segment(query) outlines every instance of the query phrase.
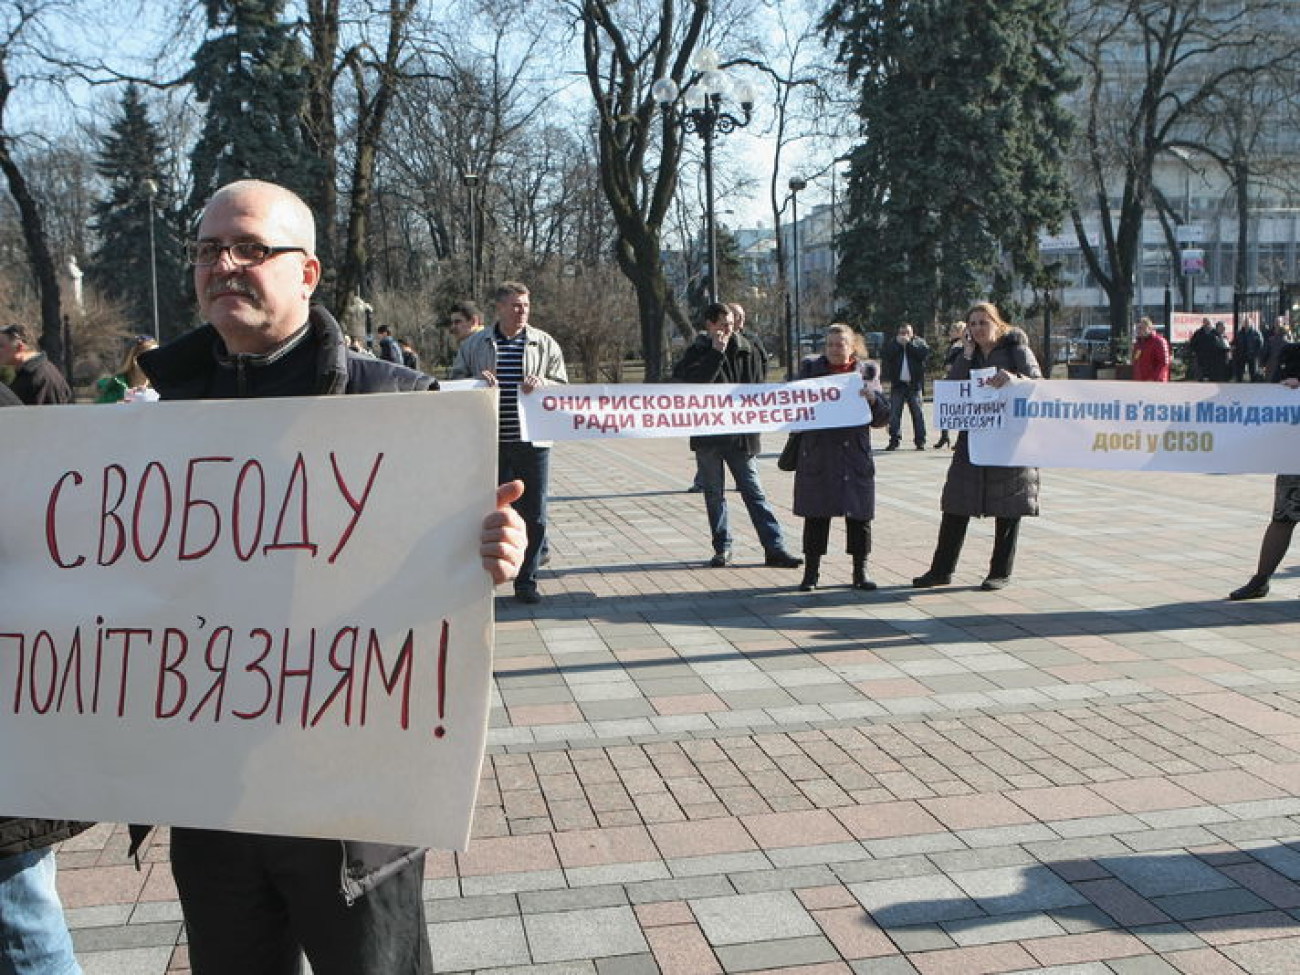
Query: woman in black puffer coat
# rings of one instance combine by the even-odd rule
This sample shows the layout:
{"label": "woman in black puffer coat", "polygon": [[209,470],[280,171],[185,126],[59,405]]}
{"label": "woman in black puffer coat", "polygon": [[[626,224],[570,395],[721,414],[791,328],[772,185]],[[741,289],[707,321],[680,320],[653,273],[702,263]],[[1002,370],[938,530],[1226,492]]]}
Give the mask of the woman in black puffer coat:
{"label": "woman in black puffer coat", "polygon": [[799,378],[811,378],[858,371],[865,379],[861,390],[869,405],[869,422],[854,427],[808,430],[799,435],[799,454],[794,486],[793,513],[804,518],[803,545],[805,572],[799,587],[801,591],[812,591],[818,584],[821,561],[828,547],[830,521],[837,516],[846,518],[846,548],[852,559],[852,586],[858,590],[874,590],[876,586],[867,573],[866,563],[871,547],[871,526],[875,505],[874,463],[870,443],[870,428],[886,426],[890,417],[890,404],[880,391],[877,363],[867,361],[863,339],[847,325],[833,324],[828,328],[824,355],[802,361]]}
{"label": "woman in black puffer coat", "polygon": [[[929,571],[913,580],[913,587],[924,588],[951,583],[971,516],[995,518],[994,545],[989,571],[980,588],[987,590],[1002,589],[1010,582],[1021,517],[1038,515],[1039,472],[1037,468],[981,466],[970,462],[967,437],[964,430],[959,436],[941,498],[942,517],[938,541]],[[945,376],[950,380],[968,380],[973,369],[996,367],[998,372],[989,383],[997,389],[1016,378],[1042,379],[1042,373],[1024,332],[1005,323],[993,303],[978,303],[967,316],[969,339]]]}

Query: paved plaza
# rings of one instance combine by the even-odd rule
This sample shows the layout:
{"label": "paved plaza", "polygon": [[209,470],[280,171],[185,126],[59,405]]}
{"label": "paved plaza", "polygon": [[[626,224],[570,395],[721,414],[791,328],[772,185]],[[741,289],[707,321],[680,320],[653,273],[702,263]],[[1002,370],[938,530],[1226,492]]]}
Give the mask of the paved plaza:
{"label": "paved plaza", "polygon": [[[684,440],[559,444],[552,454],[552,562],[540,579],[546,601],[532,608],[499,599],[492,726],[469,853],[430,855],[425,893],[437,972],[556,975],[704,975],[723,972],[1117,975],[1300,973],[1300,550],[1282,568],[1267,599],[1238,605],[1223,596],[1250,577],[1271,502],[1272,478],[1044,470],[1042,517],[1025,521],[1013,586],[982,593],[993,526],[974,522],[954,585],[920,592],[907,583],[929,566],[948,451],[879,453],[872,594],[849,589],[849,556],[829,555],[818,592],[797,593],[798,571],[767,569],[739,498],[731,493],[737,566],[704,569],[710,546],[701,496],[686,493],[694,468]],[[125,827],[104,824],[62,846],[60,883],[86,975],[158,975],[189,970],[163,833],[147,850],[140,872],[127,860]],[[760,468],[794,550],[800,525],[790,510],[791,480],[767,454]]]}

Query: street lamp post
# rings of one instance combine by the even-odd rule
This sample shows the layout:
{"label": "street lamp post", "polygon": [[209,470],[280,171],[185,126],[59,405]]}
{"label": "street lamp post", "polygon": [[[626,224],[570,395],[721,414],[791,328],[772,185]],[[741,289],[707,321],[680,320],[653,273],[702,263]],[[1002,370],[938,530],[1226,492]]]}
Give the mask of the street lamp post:
{"label": "street lamp post", "polygon": [[800,293],[801,275],[799,243],[799,224],[797,198],[799,193],[807,187],[807,181],[799,177],[792,177],[788,183],[791,195],[792,211],[793,302],[793,338],[789,366],[790,377],[793,377],[802,341],[801,304]]}
{"label": "street lamp post", "polygon": [[[718,55],[710,48],[700,48],[692,62],[692,68],[700,74],[682,91],[673,79],[664,77],[655,81],[651,90],[652,96],[667,117],[675,118],[684,131],[698,135],[703,140],[706,193],[706,237],[708,284],[706,293],[709,303],[718,301],[717,248],[713,162],[714,134],[725,134],[747,125],[750,121],[755,98],[752,87],[746,82],[730,83],[724,71],[720,69]],[[724,97],[729,93],[739,105],[742,114],[737,116],[723,110]],[[680,95],[684,104],[678,105]]]}
{"label": "street lamp post", "polygon": [[159,312],[154,218],[155,200],[159,189],[157,183],[151,179],[146,179],[142,185],[148,197],[148,222],[150,257],[153,334],[155,342],[160,342]]}
{"label": "street lamp post", "polygon": [[476,173],[466,172],[462,176],[463,183],[467,189],[468,204],[470,260],[470,295],[472,299],[478,300],[478,246],[476,202],[475,193],[479,178]]}

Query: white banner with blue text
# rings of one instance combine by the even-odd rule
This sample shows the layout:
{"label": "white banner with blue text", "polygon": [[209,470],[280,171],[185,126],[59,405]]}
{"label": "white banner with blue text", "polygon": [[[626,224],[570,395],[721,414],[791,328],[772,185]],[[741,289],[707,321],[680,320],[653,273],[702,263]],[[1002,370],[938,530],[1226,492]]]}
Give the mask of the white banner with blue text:
{"label": "white banner with blue text", "polygon": [[943,381],[934,383],[935,424],[949,430],[968,430],[971,461],[985,466],[1026,466],[1206,473],[1300,473],[1300,391],[1273,384],[1155,383],[1114,381],[1049,381],[1015,380],[997,391],[974,376],[971,381]]}
{"label": "white banner with blue text", "polygon": [[864,380],[855,372],[783,384],[655,384],[546,386],[518,397],[525,439],[532,441],[668,437],[775,432],[857,426],[869,422],[870,414],[866,399],[860,393]]}

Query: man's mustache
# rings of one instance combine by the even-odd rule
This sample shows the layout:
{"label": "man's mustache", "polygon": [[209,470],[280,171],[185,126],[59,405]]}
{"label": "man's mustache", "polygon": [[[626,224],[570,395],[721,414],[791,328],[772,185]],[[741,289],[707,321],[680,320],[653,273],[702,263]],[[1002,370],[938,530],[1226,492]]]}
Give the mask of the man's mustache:
{"label": "man's mustache", "polygon": [[236,277],[223,278],[211,281],[205,290],[205,296],[210,298],[222,293],[235,293],[253,299],[257,298],[256,292],[244,279]]}

